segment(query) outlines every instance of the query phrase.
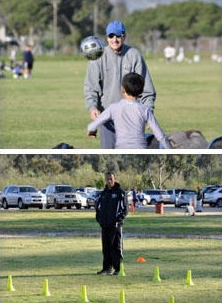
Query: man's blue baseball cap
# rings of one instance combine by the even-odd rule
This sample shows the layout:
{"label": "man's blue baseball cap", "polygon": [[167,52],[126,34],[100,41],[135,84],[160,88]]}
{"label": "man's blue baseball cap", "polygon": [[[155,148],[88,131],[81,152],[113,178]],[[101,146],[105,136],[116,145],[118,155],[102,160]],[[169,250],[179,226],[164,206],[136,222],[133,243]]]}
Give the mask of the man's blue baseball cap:
{"label": "man's blue baseball cap", "polygon": [[110,22],[107,27],[106,30],[106,35],[108,36],[110,34],[114,34],[120,36],[123,34],[125,34],[126,30],[124,24],[121,22],[116,20],[111,22]]}

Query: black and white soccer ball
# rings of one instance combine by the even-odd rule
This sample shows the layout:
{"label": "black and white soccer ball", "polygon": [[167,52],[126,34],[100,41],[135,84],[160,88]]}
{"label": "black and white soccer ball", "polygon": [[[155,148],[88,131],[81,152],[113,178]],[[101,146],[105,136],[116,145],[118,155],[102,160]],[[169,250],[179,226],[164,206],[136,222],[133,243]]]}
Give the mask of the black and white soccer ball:
{"label": "black and white soccer ball", "polygon": [[101,57],[104,51],[105,44],[104,43],[99,37],[95,36],[89,36],[82,41],[81,44],[80,48],[86,59],[91,60],[96,60]]}

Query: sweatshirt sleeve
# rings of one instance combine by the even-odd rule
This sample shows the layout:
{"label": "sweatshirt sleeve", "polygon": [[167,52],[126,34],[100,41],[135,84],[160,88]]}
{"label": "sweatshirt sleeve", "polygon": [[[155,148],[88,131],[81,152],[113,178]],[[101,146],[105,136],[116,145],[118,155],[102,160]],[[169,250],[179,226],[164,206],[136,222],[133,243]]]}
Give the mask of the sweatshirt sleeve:
{"label": "sweatshirt sleeve", "polygon": [[135,57],[136,58],[135,65],[134,70],[135,68],[135,72],[143,76],[144,78],[145,83],[144,84],[144,90],[140,98],[141,103],[145,105],[147,107],[152,111],[154,110],[154,102],[156,98],[156,93],[151,76],[144,60],[140,53],[136,49],[137,53]]}
{"label": "sweatshirt sleeve", "polygon": [[114,105],[115,104],[111,105],[100,114],[94,121],[89,124],[87,128],[88,132],[95,132],[97,129],[99,125],[103,124],[111,119],[112,119],[112,108]]}
{"label": "sweatshirt sleeve", "polygon": [[85,78],[84,85],[84,91],[86,108],[90,111],[92,109],[99,109],[99,104],[102,93],[101,85],[102,82],[100,69],[99,60],[89,62]]}
{"label": "sweatshirt sleeve", "polygon": [[152,131],[157,140],[162,144],[164,148],[172,148],[172,146],[167,137],[161,128],[152,112],[148,109],[147,110],[147,120],[149,127]]}

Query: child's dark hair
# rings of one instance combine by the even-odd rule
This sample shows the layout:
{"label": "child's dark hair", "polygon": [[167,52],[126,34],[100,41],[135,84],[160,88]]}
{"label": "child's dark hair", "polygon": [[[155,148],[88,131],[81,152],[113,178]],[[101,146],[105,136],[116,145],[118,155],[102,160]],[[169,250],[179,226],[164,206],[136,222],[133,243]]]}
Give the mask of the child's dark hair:
{"label": "child's dark hair", "polygon": [[140,96],[138,95],[142,94],[144,86],[144,78],[140,75],[134,72],[133,72],[125,75],[122,80],[122,85],[128,95],[135,97]]}

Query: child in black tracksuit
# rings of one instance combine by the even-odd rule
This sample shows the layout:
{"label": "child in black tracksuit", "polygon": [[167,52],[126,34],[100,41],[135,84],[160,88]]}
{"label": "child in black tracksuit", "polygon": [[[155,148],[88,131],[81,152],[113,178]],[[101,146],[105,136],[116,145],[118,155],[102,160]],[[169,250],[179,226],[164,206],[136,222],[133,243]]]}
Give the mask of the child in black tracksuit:
{"label": "child in black tracksuit", "polygon": [[[97,272],[97,274],[112,275],[118,275],[120,268],[120,263],[123,259],[122,246],[122,227],[124,219],[127,214],[128,209],[127,204],[125,197],[125,192],[121,188],[119,184],[114,179],[112,186],[106,185],[105,189],[102,192],[96,206],[96,219],[100,225],[102,229],[102,241],[103,263],[103,267],[101,271]],[[113,173],[107,173],[106,178],[115,178]],[[114,268],[114,273],[112,273],[112,268]]]}

